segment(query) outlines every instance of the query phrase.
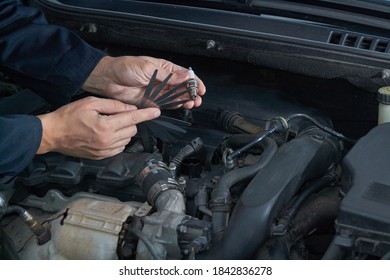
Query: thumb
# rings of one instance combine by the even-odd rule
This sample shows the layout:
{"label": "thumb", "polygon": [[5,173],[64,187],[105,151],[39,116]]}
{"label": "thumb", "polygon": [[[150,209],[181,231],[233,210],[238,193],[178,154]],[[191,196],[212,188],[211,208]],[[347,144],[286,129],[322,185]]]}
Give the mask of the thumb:
{"label": "thumb", "polygon": [[98,113],[102,114],[106,114],[108,115],[129,111],[133,111],[137,109],[137,107],[133,105],[127,104],[117,100],[107,99],[100,99],[94,104],[94,108]]}

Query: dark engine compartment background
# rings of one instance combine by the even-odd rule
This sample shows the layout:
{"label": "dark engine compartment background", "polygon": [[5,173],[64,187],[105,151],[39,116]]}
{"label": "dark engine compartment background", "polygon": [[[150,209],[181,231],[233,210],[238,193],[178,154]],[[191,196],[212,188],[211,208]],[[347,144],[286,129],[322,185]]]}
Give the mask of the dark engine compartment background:
{"label": "dark engine compartment background", "polygon": [[205,83],[207,90],[202,106],[194,111],[221,108],[227,110],[239,112],[249,119],[258,122],[264,122],[275,116],[275,112],[283,116],[302,111],[320,114],[330,118],[336,131],[339,131],[351,138],[357,139],[364,135],[377,124],[377,105],[376,94],[361,89],[342,79],[323,79],[252,65],[245,63],[220,59],[170,53],[153,50],[108,46],[102,47],[113,55],[148,55],[166,59],[185,67],[192,67],[196,73]]}
{"label": "dark engine compartment background", "polygon": [[[182,144],[196,136],[205,136],[209,142],[215,144],[206,152],[213,151],[226,134],[218,131],[218,126],[215,122],[215,113],[220,109],[237,112],[259,126],[264,127],[269,119],[279,116],[286,117],[295,113],[303,113],[314,117],[335,130],[352,139],[359,139],[377,125],[378,105],[374,91],[367,91],[352,84],[342,77],[330,79],[320,78],[284,71],[277,69],[278,61],[274,60],[275,68],[269,68],[241,61],[210,57],[187,54],[181,49],[181,54],[154,49],[136,48],[125,42],[110,42],[107,37],[91,38],[89,32],[80,32],[90,43],[113,56],[128,55],[147,55],[166,59],[185,67],[192,67],[208,88],[201,107],[191,110],[192,126],[188,135],[178,141]],[[65,167],[63,171],[70,173],[74,170],[79,171],[78,166],[83,165],[92,169],[108,171],[109,176],[95,176],[94,171],[85,179],[100,188],[93,189],[101,194],[122,199],[143,202],[145,198],[135,182],[135,171],[124,176],[117,167],[127,160],[127,167],[135,170],[133,166],[142,167],[147,156],[134,157],[123,155],[111,169],[105,166],[106,162],[102,161],[96,165],[92,162],[66,160],[66,164],[75,163],[75,169]],[[83,176],[73,176],[75,181],[57,180],[62,174],[50,181],[43,175],[38,174],[36,178],[27,176],[23,178],[25,185],[32,188],[36,195],[43,195],[57,184],[66,194],[71,195],[80,191],[90,191],[84,181],[80,186],[78,180]],[[326,228],[327,239],[323,242],[313,242],[313,248],[323,246],[315,256],[315,249],[311,252],[313,258],[320,258],[330,240],[329,233],[334,234],[333,218],[337,215],[335,210],[327,221]],[[347,218],[339,221],[341,230],[350,227],[350,220],[359,215],[359,210],[354,212],[346,205]],[[163,112],[172,116],[180,116],[185,111],[181,110]],[[50,166],[50,156],[43,156],[42,166]],[[299,68],[299,57],[291,61],[291,68]],[[78,26],[71,22],[61,21],[69,27],[77,30]],[[356,166],[352,165],[349,171],[364,169],[364,164]],[[28,190],[13,200],[17,202],[28,195]],[[337,191],[333,190],[332,202],[338,202]],[[40,171],[39,157],[32,169]],[[347,143],[343,155],[347,154],[351,147]],[[321,64],[318,64],[315,72],[321,73]],[[54,157],[54,166],[61,161]],[[302,221],[306,223],[306,217],[298,216]],[[267,66],[273,58],[268,56]],[[110,176],[118,170],[118,176]],[[354,184],[350,183],[346,188],[352,188]],[[370,254],[374,250],[362,250]],[[332,209],[337,209],[338,205],[332,205]],[[379,236],[374,242],[385,237]],[[365,157],[370,155],[369,148]],[[386,253],[381,251],[378,257]],[[309,247],[311,240],[306,240]],[[337,62],[334,66],[337,73]],[[18,104],[19,100],[11,100]],[[128,184],[127,188],[120,189]],[[382,163],[388,163],[386,159]],[[387,243],[383,250],[387,249]]]}

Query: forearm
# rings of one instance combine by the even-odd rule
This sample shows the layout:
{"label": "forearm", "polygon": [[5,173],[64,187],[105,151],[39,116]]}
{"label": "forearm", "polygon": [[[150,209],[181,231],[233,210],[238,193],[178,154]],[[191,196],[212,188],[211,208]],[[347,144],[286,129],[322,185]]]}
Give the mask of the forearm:
{"label": "forearm", "polygon": [[37,117],[31,116],[14,115],[12,116],[0,117],[0,175],[16,175],[19,173],[28,165],[35,155],[41,142],[42,126],[40,121]]}
{"label": "forearm", "polygon": [[53,25],[48,25],[42,13],[37,9],[23,6],[17,1],[1,1],[0,6],[0,69],[19,83],[35,91],[51,101],[60,105],[69,101],[71,97],[83,84],[97,64],[106,54],[90,46],[75,34],[64,28]]}

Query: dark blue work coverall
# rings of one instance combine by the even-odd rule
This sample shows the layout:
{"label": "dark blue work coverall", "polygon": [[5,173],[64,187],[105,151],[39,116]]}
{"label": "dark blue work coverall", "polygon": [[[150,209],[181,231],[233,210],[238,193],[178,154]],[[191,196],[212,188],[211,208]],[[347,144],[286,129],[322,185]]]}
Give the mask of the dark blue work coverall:
{"label": "dark blue work coverall", "polygon": [[[34,8],[24,6],[18,1],[6,0],[0,2],[0,70],[17,83],[30,89],[44,97],[54,97],[63,103],[69,102],[71,98],[83,84],[96,65],[105,54],[99,50],[90,46],[75,34],[65,28],[48,24],[41,11]],[[21,172],[30,162],[38,150],[42,134],[42,126],[38,117],[27,115],[0,116],[0,175],[15,175]]]}

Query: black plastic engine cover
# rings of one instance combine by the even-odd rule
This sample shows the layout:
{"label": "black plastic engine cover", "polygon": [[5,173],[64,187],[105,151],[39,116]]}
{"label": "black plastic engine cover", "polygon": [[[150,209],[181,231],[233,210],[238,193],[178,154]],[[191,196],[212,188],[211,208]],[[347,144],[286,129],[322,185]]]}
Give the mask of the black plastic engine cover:
{"label": "black plastic engine cover", "polygon": [[336,225],[337,234],[336,243],[341,246],[347,247],[351,247],[356,251],[381,256],[390,250],[390,149],[389,145],[390,141],[390,123],[377,126],[364,137],[359,140],[343,160],[344,180],[343,190],[347,195],[342,199]]}
{"label": "black plastic engine cover", "polygon": [[95,177],[96,181],[104,183],[113,187],[121,187],[135,183],[135,178],[144,166],[144,163],[151,159],[155,159],[160,160],[161,158],[154,154],[141,153],[137,154],[129,153],[121,153],[113,157],[101,160],[92,160],[70,157],[55,153],[37,156],[25,171],[22,177],[23,183],[27,186],[36,186],[47,183],[56,183],[66,185],[73,185],[78,184],[88,175]]}
{"label": "black plastic engine cover", "polygon": [[87,191],[110,196],[123,200],[146,201],[144,196],[136,181],[137,176],[144,166],[146,162],[152,159],[157,160],[161,160],[160,156],[156,154],[140,153],[121,153],[113,157],[100,160],[92,160],[76,158],[55,153],[45,154],[46,155],[37,156],[20,177],[22,185],[37,195],[44,195],[47,190],[54,188],[58,189],[66,195],[71,195],[76,192],[83,191]]}

